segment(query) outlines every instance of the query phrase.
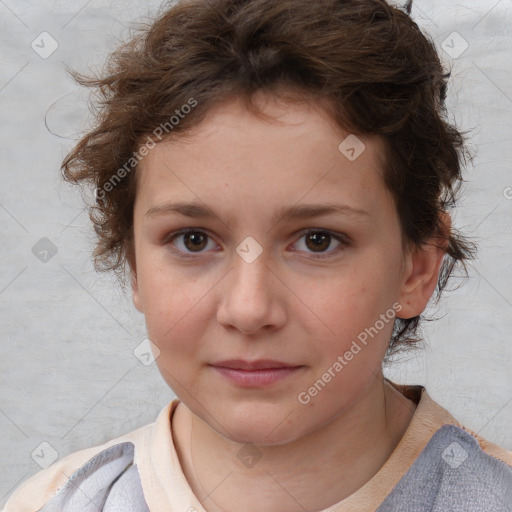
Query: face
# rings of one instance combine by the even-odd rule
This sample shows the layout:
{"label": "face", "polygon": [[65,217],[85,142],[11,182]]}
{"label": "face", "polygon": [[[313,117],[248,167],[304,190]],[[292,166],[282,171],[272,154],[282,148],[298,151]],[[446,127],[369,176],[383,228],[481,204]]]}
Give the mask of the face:
{"label": "face", "polygon": [[405,265],[398,216],[390,193],[383,182],[381,157],[384,147],[378,137],[358,137],[365,147],[355,146],[352,138],[339,148],[348,135],[339,129],[319,103],[283,103],[263,95],[258,99],[265,112],[280,119],[274,123],[251,115],[236,98],[214,107],[204,121],[185,137],[158,144],[139,165],[137,197],[134,210],[134,229],[136,274],[132,280],[135,306],[144,313],[148,335],[159,351],[157,363],[163,377],[188,408],[220,434],[235,441],[262,444],[277,444],[295,440],[328,424],[356,402],[380,369],[392,330],[394,315],[402,306]]}

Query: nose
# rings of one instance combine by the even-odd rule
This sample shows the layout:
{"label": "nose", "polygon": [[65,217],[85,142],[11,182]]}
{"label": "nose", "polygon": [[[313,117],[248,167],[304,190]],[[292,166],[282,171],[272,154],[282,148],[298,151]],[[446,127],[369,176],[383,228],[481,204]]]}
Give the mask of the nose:
{"label": "nose", "polygon": [[263,330],[267,333],[280,327],[285,323],[286,313],[283,300],[283,295],[285,288],[270,267],[263,253],[254,261],[250,263],[235,253],[233,259],[233,268],[222,282],[222,298],[217,313],[217,319],[220,324],[229,329],[235,328],[245,335],[253,335]]}

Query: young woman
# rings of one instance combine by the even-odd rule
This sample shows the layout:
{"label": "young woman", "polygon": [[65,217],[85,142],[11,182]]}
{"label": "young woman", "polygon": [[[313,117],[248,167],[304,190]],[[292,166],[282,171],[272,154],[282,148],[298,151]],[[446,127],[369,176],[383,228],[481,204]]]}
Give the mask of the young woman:
{"label": "young woman", "polygon": [[73,453],[25,482],[10,499],[4,512],[114,510],[164,512],[428,511],[512,511],[512,454],[466,429],[419,385],[401,386],[384,378],[381,365],[386,356],[413,343],[421,315],[435,291],[442,291],[452,270],[472,255],[472,245],[452,229],[448,209],[456,198],[465,153],[462,135],[445,118],[446,76],[432,43],[405,12],[380,0],[190,0],[177,3],[111,57],[106,73],[97,79],[76,76],[82,84],[100,88],[105,100],[96,125],[63,161],[65,179],[93,184],[96,200],[90,214],[99,238],[94,257],[99,269],[128,270],[135,305],[144,317],[157,366],[177,398],[164,408],[154,423],[99,446]]}

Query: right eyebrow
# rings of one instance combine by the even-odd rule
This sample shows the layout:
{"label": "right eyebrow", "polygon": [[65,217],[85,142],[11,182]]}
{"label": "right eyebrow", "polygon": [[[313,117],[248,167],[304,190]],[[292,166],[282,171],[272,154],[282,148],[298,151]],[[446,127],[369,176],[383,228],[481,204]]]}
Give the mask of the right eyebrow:
{"label": "right eyebrow", "polygon": [[214,218],[219,219],[219,217],[212,211],[208,208],[197,202],[188,203],[184,202],[176,202],[172,203],[166,203],[149,208],[144,215],[153,218],[168,214],[176,213],[185,216],[196,218]]}

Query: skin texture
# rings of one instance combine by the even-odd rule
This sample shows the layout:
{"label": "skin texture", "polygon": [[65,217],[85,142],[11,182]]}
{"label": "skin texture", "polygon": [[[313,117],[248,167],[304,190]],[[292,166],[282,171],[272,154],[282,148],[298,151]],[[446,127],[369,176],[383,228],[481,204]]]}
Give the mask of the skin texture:
{"label": "skin texture", "polygon": [[[306,405],[298,400],[349,348],[358,335],[398,304],[400,317],[409,318],[422,312],[435,288],[444,250],[430,244],[404,253],[396,207],[382,177],[383,140],[375,136],[358,136],[366,149],[352,162],[337,147],[349,135],[335,125],[323,104],[313,102],[291,103],[260,93],[258,101],[275,122],[254,117],[236,97],[212,108],[204,121],[185,136],[158,144],[139,165],[137,197],[134,210],[135,266],[132,277],[134,304],[144,315],[149,336],[160,352],[156,362],[165,380],[181,400],[172,420],[175,443],[185,476],[207,511],[272,511],[321,510],[352,494],[377,472],[399,442],[414,413],[415,405],[384,382],[381,367],[394,322],[388,321]],[[248,388],[229,381],[211,365],[227,359],[272,359],[301,367],[272,385]],[[297,205],[340,203],[368,213],[360,215],[346,213],[292,220],[273,218],[280,209]],[[174,213],[145,214],[151,208],[175,201],[197,202],[214,212],[218,218],[194,218]],[[250,236],[261,246],[262,253],[249,264],[236,250]],[[331,236],[317,249],[307,230],[321,230],[346,236],[341,243]],[[193,228],[206,236],[198,251],[186,236],[171,237],[180,229]],[[244,461],[244,452],[259,459],[249,467]]]}

